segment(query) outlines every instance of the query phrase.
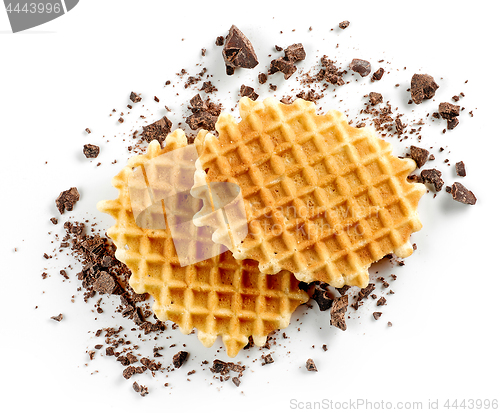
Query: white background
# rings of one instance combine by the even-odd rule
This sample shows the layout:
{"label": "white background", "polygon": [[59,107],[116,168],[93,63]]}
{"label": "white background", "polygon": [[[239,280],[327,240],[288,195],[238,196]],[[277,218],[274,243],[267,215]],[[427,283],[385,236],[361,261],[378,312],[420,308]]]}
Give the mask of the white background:
{"label": "white background", "polygon": [[[419,2],[411,7],[402,2],[365,1],[345,2],[244,2],[178,2],[107,0],[84,0],[67,15],[24,33],[11,34],[6,13],[0,10],[0,114],[2,145],[0,251],[1,263],[1,394],[3,405],[16,404],[16,411],[50,410],[54,412],[121,409],[148,411],[288,411],[297,402],[329,400],[336,402],[364,399],[374,402],[405,402],[439,400],[441,408],[447,399],[499,399],[499,348],[498,189],[495,168],[500,147],[498,132],[498,38],[496,13],[487,2]],[[118,363],[99,354],[89,365],[86,351],[99,342],[88,333],[111,324],[133,326],[108,310],[97,319],[79,293],[70,301],[79,284],[75,277],[78,266],[62,253],[58,261],[45,261],[41,255],[54,249],[48,231],[60,231],[48,219],[59,215],[53,202],[61,191],[76,185],[82,196],[74,211],[60,218],[97,219],[99,229],[110,227],[112,220],[96,211],[96,201],[116,196],[109,180],[126,164],[129,133],[144,124],[136,121],[144,113],[149,123],[164,114],[163,103],[171,108],[174,125],[181,120],[193,90],[183,94],[182,87],[163,87],[182,67],[195,74],[202,47],[208,50],[202,66],[207,66],[226,109],[236,105],[238,89],[242,82],[255,86],[257,74],[266,70],[275,44],[284,46],[303,41],[309,57],[298,66],[308,69],[325,53],[344,67],[354,57],[391,62],[382,81],[373,86],[366,77],[319,101],[323,109],[343,109],[353,121],[370,91],[379,91],[410,120],[437,110],[438,103],[464,91],[459,127],[443,135],[444,122],[426,122],[421,146],[430,147],[437,158],[433,165],[442,170],[447,186],[457,180],[474,191],[479,201],[474,207],[457,203],[443,190],[434,200],[431,193],[423,197],[419,209],[424,228],[411,238],[419,248],[401,269],[379,264],[380,274],[398,274],[380,321],[373,321],[373,299],[351,316],[346,333],[328,326],[328,313],[299,310],[286,334],[292,338],[274,349],[274,364],[263,367],[251,361],[262,354],[256,348],[235,358],[251,366],[238,389],[230,382],[218,385],[200,365],[202,360],[226,359],[218,341],[212,349],[204,349],[195,337],[169,331],[173,338],[163,345],[186,343],[192,357],[186,365],[168,377],[143,375],[125,381]],[[253,72],[239,70],[233,78],[226,78],[219,48],[214,45],[215,37],[225,34],[234,23],[252,40],[261,63]],[[434,100],[408,107],[410,75],[417,72],[431,74],[441,86]],[[124,111],[130,91],[142,92],[144,107],[137,104],[121,125],[111,110]],[[100,166],[82,156],[81,149],[86,142],[101,145]],[[131,389],[134,379],[150,388],[150,394],[143,399]],[[464,160],[468,177],[457,179],[453,163]],[[62,282],[58,270],[73,262],[70,282]],[[319,373],[308,373],[303,366],[309,356],[315,360]],[[402,154],[415,139],[400,143],[393,139],[396,154]],[[168,365],[177,348],[163,350],[163,365]],[[343,32],[337,28],[340,21],[351,20],[351,26]],[[49,319],[60,312],[66,316],[60,324]],[[262,97],[269,95],[268,84],[258,90]],[[45,267],[51,278],[42,281],[40,274]],[[149,356],[152,343],[140,349]],[[186,371],[197,370],[188,383]],[[281,86],[284,82],[275,77],[270,81]],[[161,99],[160,105],[152,101],[154,94]],[[451,168],[442,161],[449,157]],[[92,128],[91,136],[82,131]]]}

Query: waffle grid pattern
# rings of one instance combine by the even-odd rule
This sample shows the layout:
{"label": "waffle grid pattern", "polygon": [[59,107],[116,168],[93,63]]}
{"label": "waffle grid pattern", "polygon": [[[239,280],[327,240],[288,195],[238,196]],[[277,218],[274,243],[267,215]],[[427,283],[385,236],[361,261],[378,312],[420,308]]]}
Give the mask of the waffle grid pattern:
{"label": "waffle grid pattern", "polygon": [[240,101],[240,124],[228,113],[221,114],[216,126],[219,138],[204,132],[199,134],[195,143],[200,157],[197,167],[205,172],[204,178],[209,182],[222,181],[237,183],[242,189],[249,226],[249,235],[241,244],[231,249],[237,259],[251,258],[258,261],[260,270],[265,273],[275,273],[283,269],[291,270],[300,281],[324,281],[338,288],[346,284],[364,287],[368,282],[368,267],[392,251],[401,258],[411,255],[410,233],[420,230],[421,224],[416,211],[419,199],[425,192],[424,185],[407,182],[407,175],[416,168],[412,159],[399,159],[391,155],[392,146],[378,137],[371,128],[350,128],[344,115],[336,111],[330,111],[325,115],[316,115],[315,104],[299,99],[287,106],[270,97],[259,103],[243,97]]}
{"label": "waffle grid pattern", "polygon": [[[184,334],[189,334],[195,327],[198,331],[198,338],[207,347],[212,345],[220,334],[229,357],[234,357],[248,342],[251,335],[257,345],[264,345],[268,334],[274,330],[284,328],[289,324],[291,315],[297,306],[307,301],[309,297],[298,286],[298,281],[288,270],[272,276],[260,273],[257,263],[251,260],[237,261],[229,251],[210,259],[181,268],[166,219],[164,229],[140,228],[136,223],[131,205],[128,178],[133,174],[132,191],[145,197],[142,206],[147,206],[154,186],[151,179],[146,184],[134,174],[134,168],[143,168],[148,161],[162,154],[188,145],[183,131],[177,130],[166,138],[163,150],[155,140],[149,145],[147,153],[130,159],[128,165],[113,180],[113,185],[120,191],[117,200],[101,201],[98,205],[98,209],[111,215],[117,222],[106,232],[117,247],[116,257],[133,271],[129,283],[137,293],[150,293],[155,300],[153,309],[159,320],[175,322]],[[164,213],[164,205],[157,203],[152,209],[152,214]],[[148,171],[147,177],[153,177],[162,171]],[[186,238],[195,235],[186,233]],[[143,218],[146,224],[149,218]]]}

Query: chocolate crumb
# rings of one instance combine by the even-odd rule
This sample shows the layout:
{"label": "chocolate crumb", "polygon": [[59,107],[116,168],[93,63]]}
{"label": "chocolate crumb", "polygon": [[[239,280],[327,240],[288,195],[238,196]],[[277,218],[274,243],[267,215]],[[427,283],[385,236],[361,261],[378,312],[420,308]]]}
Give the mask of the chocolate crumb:
{"label": "chocolate crumb", "polygon": [[185,351],[180,351],[174,355],[173,358],[173,364],[175,368],[179,368],[183,365],[187,358],[189,353]]}
{"label": "chocolate crumb", "polygon": [[108,273],[102,270],[99,274],[98,278],[96,280],[93,284],[93,286],[94,290],[100,293],[105,294],[112,294],[116,287],[115,281],[114,280],[112,276]]}
{"label": "chocolate crumb", "polygon": [[411,98],[416,104],[420,104],[425,99],[430,99],[434,96],[436,91],[439,87],[434,80],[432,76],[425,74],[413,74],[411,81]]}
{"label": "chocolate crumb", "polygon": [[339,23],[339,28],[343,30],[345,30],[350,24],[350,22],[346,20]]}
{"label": "chocolate crumb", "polygon": [[463,161],[462,161],[455,163],[455,167],[457,175],[461,177],[465,177],[466,175],[465,165]]}
{"label": "chocolate crumb", "polygon": [[130,96],[130,99],[133,103],[137,103],[141,101],[143,99],[134,92],[131,92]]}
{"label": "chocolate crumb", "polygon": [[224,38],[223,36],[219,36],[216,38],[215,45],[218,46],[223,46],[224,44]]}
{"label": "chocolate crumb", "polygon": [[387,300],[386,299],[385,297],[381,297],[377,302],[376,304],[377,306],[381,306],[385,305]]}
{"label": "chocolate crumb", "polygon": [[58,322],[62,321],[63,317],[63,314],[60,314],[56,316],[53,316],[50,318]]}
{"label": "chocolate crumb", "polygon": [[133,388],[136,392],[141,393],[139,394],[143,397],[145,397],[148,393],[149,395],[148,388],[145,386],[140,385],[136,382],[133,383]]}
{"label": "chocolate crumb", "polygon": [[457,117],[453,117],[455,118],[449,119],[447,121],[447,129],[449,130],[453,130],[459,123],[459,119]]}
{"label": "chocolate crumb", "polygon": [[241,383],[241,381],[238,377],[234,377],[233,376],[232,381],[236,386],[237,387],[239,387]]}
{"label": "chocolate crumb", "polygon": [[388,327],[392,327],[393,323],[392,325],[392,322],[389,321],[387,324]]}
{"label": "chocolate crumb", "polygon": [[264,73],[260,73],[258,76],[258,80],[260,84],[265,84],[267,81],[267,75]]}
{"label": "chocolate crumb", "polygon": [[73,187],[68,190],[61,192],[55,202],[58,210],[62,215],[65,211],[72,211],[75,204],[81,198],[76,187]]}
{"label": "chocolate crumb", "polygon": [[382,314],[381,312],[374,312],[373,315],[374,319],[377,320],[379,319]]}
{"label": "chocolate crumb", "polygon": [[58,222],[57,218],[53,217],[51,218],[50,219],[51,223],[55,225],[59,224],[58,223]]}
{"label": "chocolate crumb", "polygon": [[95,158],[99,155],[100,151],[100,150],[99,146],[90,144],[85,144],[83,148],[83,152],[87,159],[88,158]]}
{"label": "chocolate crumb", "polygon": [[350,64],[349,67],[352,71],[359,73],[362,77],[366,77],[371,71],[371,65],[368,61],[360,59],[353,59]]}
{"label": "chocolate crumb", "polygon": [[85,130],[89,135],[91,132],[92,131],[88,128],[86,128]]}
{"label": "chocolate crumb", "polygon": [[263,360],[262,364],[263,366],[269,364],[274,363],[274,361],[271,354],[266,354],[268,355],[262,355],[261,358]]}
{"label": "chocolate crumb", "polygon": [[451,187],[450,191],[454,200],[465,204],[474,205],[476,204],[477,199],[473,193],[460,183],[455,182]]}
{"label": "chocolate crumb", "polygon": [[328,349],[327,345],[325,344],[323,344],[322,347],[322,349],[326,352]]}
{"label": "chocolate crumb", "polygon": [[316,372],[318,371],[316,366],[314,362],[310,357],[306,362],[306,367],[307,371],[312,371]]}

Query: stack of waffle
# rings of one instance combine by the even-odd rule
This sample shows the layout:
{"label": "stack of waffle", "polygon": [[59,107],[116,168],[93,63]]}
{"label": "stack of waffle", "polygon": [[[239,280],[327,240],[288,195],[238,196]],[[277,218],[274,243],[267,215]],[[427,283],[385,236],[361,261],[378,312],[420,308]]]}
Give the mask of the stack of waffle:
{"label": "stack of waffle", "polygon": [[[298,99],[287,106],[270,97],[259,103],[243,97],[239,102],[241,120],[239,124],[230,114],[221,113],[216,125],[218,138],[203,130],[196,136],[194,157],[171,158],[167,170],[164,162],[153,162],[162,155],[180,153],[188,146],[184,133],[178,130],[169,135],[162,149],[156,140],[151,143],[146,154],[131,158],[127,166],[112,180],[119,193],[117,200],[99,202],[98,208],[114,217],[117,223],[107,231],[117,248],[116,257],[132,270],[130,284],[137,293],[149,292],[155,299],[154,311],[159,320],[176,322],[183,333],[188,334],[195,328],[202,343],[210,347],[220,334],[229,357],[234,357],[248,342],[250,335],[257,345],[264,345],[269,332],[286,327],[294,310],[310,298],[298,282],[321,282],[339,288],[345,285],[367,287],[369,266],[391,252],[403,259],[413,252],[409,236],[422,227],[417,214],[417,203],[425,191],[424,185],[410,182],[406,179],[416,166],[413,160],[394,157],[391,153],[391,145],[378,137],[372,129],[350,127],[344,115],[336,111],[317,116],[315,104]],[[246,219],[238,224],[246,228],[228,226],[224,220],[208,219],[217,209],[212,191],[216,182],[236,184],[241,192]],[[174,232],[171,216],[184,216],[181,221],[190,223],[181,239],[197,239],[196,245],[209,245],[204,260],[185,262],[186,251],[179,251],[178,237]],[[240,233],[247,234],[240,242],[233,242]],[[189,207],[181,207],[183,198]]]}

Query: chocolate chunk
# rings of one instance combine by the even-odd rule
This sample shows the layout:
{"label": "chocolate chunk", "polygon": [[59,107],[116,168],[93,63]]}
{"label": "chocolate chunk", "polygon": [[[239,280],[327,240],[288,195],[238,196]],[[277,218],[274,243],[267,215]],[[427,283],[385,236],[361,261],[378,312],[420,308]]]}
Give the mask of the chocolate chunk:
{"label": "chocolate chunk", "polygon": [[185,351],[180,351],[174,355],[173,358],[173,364],[175,368],[179,368],[183,365],[187,358],[189,353]]}
{"label": "chocolate chunk", "polygon": [[348,296],[344,295],[339,298],[335,298],[330,312],[331,319],[330,320],[330,324],[344,331],[346,330],[345,315],[346,310],[348,305]]}
{"label": "chocolate chunk", "polygon": [[110,346],[106,348],[105,352],[106,356],[114,356],[114,348]]}
{"label": "chocolate chunk", "polygon": [[443,102],[439,104],[439,114],[440,114],[442,118],[451,120],[460,114],[460,106],[458,105],[454,105],[450,103],[446,102]]}
{"label": "chocolate chunk", "polygon": [[133,383],[133,388],[136,392],[141,393],[139,394],[143,397],[145,397],[148,393],[149,395],[148,388],[145,386],[140,385],[136,382]]}
{"label": "chocolate chunk", "polygon": [[57,218],[53,217],[54,218],[50,218],[50,221],[53,223],[51,224],[57,225],[58,223],[58,222]]}
{"label": "chocolate chunk", "polygon": [[212,93],[218,91],[218,89],[210,82],[212,81],[206,81],[202,83],[201,91],[203,91],[206,93]]}
{"label": "chocolate chunk", "polygon": [[435,190],[439,192],[442,188],[444,184],[444,182],[441,178],[442,173],[439,170],[435,169],[428,169],[421,172],[421,176],[424,181],[424,182],[433,184],[435,188]]}
{"label": "chocolate chunk", "polygon": [[53,316],[50,318],[58,322],[62,321],[63,317],[63,316],[64,315],[60,314],[56,316]]}
{"label": "chocolate chunk", "polygon": [[[225,41],[224,47],[222,52],[225,64],[226,64],[226,73],[229,74],[234,73],[234,68],[253,68],[258,64],[258,60],[252,45],[248,39],[234,24],[230,29]],[[230,69],[228,73],[227,68],[232,68],[233,70]]]}
{"label": "chocolate chunk", "polygon": [[458,162],[455,165],[457,175],[461,177],[465,177],[466,176],[466,172],[464,162],[462,161]]}
{"label": "chocolate chunk", "polygon": [[278,53],[279,52],[283,51],[283,48],[277,45],[275,45],[275,49]]}
{"label": "chocolate chunk", "polygon": [[138,96],[135,92],[131,92],[130,96],[130,100],[134,103],[137,103],[141,101],[142,99],[142,98]]}
{"label": "chocolate chunk", "polygon": [[377,302],[376,304],[377,306],[381,306],[385,305],[387,300],[386,299],[385,297],[381,297]]}
{"label": "chocolate chunk", "polygon": [[306,367],[307,371],[312,371],[316,372],[318,371],[314,362],[310,357],[306,362]]}
{"label": "chocolate chunk", "polygon": [[124,120],[121,116],[118,120],[119,123],[123,123],[124,121]]}
{"label": "chocolate chunk", "polygon": [[370,92],[369,95],[370,104],[375,105],[382,102],[383,101],[383,97],[382,94],[375,92]]}
{"label": "chocolate chunk", "polygon": [[66,211],[72,211],[75,204],[80,198],[80,196],[76,187],[73,187],[68,190],[61,192],[55,202],[58,210],[62,215]]}
{"label": "chocolate chunk", "polygon": [[346,20],[347,21],[343,21],[339,23],[339,28],[343,30],[347,28],[350,24],[350,22]]}
{"label": "chocolate chunk", "polygon": [[302,44],[303,43],[297,43],[290,46],[288,46],[285,50],[285,59],[293,63],[304,60],[306,57],[306,53]]}
{"label": "chocolate chunk", "polygon": [[193,114],[186,118],[186,122],[191,129],[194,130],[201,128],[211,131],[215,129],[215,124],[217,120],[217,117],[213,116],[208,113],[204,112],[193,113]]}
{"label": "chocolate chunk", "polygon": [[265,84],[267,81],[267,75],[264,73],[260,73],[258,76],[258,80],[260,84]]}
{"label": "chocolate chunk", "polygon": [[238,377],[234,377],[233,376],[232,381],[238,388],[239,386],[241,382],[241,381]]}
{"label": "chocolate chunk", "polygon": [[359,73],[362,77],[366,77],[371,71],[371,65],[368,61],[360,59],[353,59],[349,66],[350,69],[355,72]]}
{"label": "chocolate chunk", "polygon": [[410,156],[416,163],[418,168],[420,168],[427,162],[429,155],[429,151],[425,149],[417,147],[412,145],[411,147],[410,145]]}
{"label": "chocolate chunk", "polygon": [[99,155],[100,151],[100,150],[99,146],[90,144],[86,144],[83,148],[83,152],[87,159],[88,158],[95,158]]}
{"label": "chocolate chunk", "polygon": [[341,294],[339,295],[344,296],[351,287],[352,286],[346,285],[344,285],[344,286],[340,288],[336,288],[336,290]]}
{"label": "chocolate chunk", "polygon": [[223,36],[219,36],[216,38],[215,45],[218,46],[223,46],[224,44],[224,38]]}
{"label": "chocolate chunk", "polygon": [[312,297],[317,303],[319,307],[320,311],[325,311],[331,308],[333,301],[333,299],[329,297],[328,292],[317,287],[316,286],[313,294]]}
{"label": "chocolate chunk", "polygon": [[382,314],[381,312],[374,312],[373,315],[374,319],[377,320],[379,319]]}
{"label": "chocolate chunk", "polygon": [[112,294],[116,287],[116,284],[112,276],[108,273],[102,270],[99,274],[98,278],[96,280],[93,285],[94,290],[100,293],[105,294]]}
{"label": "chocolate chunk", "polygon": [[161,145],[171,130],[172,122],[165,116],[160,119],[149,125],[143,127],[143,131],[141,135],[145,141],[149,143],[156,139]]}
{"label": "chocolate chunk", "polygon": [[261,358],[263,360],[262,365],[266,365],[269,364],[274,363],[274,359],[273,359],[271,354],[266,354],[268,355],[262,355]]}
{"label": "chocolate chunk", "polygon": [[413,74],[411,81],[411,98],[416,104],[420,104],[425,99],[430,99],[435,96],[435,92],[439,87],[434,80],[432,76],[425,74]]}
{"label": "chocolate chunk", "polygon": [[257,100],[259,95],[258,95],[252,87],[244,85],[241,85],[240,90],[240,96],[244,97],[248,97],[253,100]]}
{"label": "chocolate chunk", "polygon": [[473,193],[460,183],[456,182],[451,186],[451,194],[454,200],[465,204],[474,205],[476,204],[477,199]]}
{"label": "chocolate chunk", "polygon": [[91,132],[92,131],[88,128],[86,128],[85,130],[89,135]]}
{"label": "chocolate chunk", "polygon": [[373,73],[371,80],[372,82],[381,80],[385,71],[384,68],[379,68],[378,70]]}
{"label": "chocolate chunk", "polygon": [[370,283],[367,287],[361,289],[358,294],[358,301],[362,300],[370,295],[375,289],[375,285],[374,283]]}
{"label": "chocolate chunk", "polygon": [[447,129],[449,130],[453,130],[459,123],[459,119],[457,117],[453,117],[455,118],[449,119],[447,121]]}
{"label": "chocolate chunk", "polygon": [[280,58],[272,60],[270,68],[268,74],[271,75],[277,72],[283,72],[285,80],[289,79],[297,69],[295,65],[290,61],[286,60],[284,57],[280,57]]}

